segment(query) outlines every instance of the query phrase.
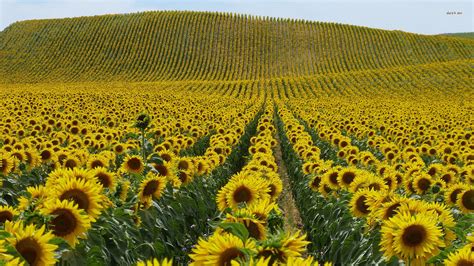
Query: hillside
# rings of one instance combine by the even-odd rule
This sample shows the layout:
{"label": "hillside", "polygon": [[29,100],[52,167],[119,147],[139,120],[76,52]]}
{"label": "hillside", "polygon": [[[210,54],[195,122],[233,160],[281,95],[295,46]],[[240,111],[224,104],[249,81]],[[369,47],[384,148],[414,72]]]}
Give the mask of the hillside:
{"label": "hillside", "polygon": [[[0,82],[6,83],[69,82],[98,81],[186,81],[251,80],[325,75],[398,68],[472,59],[474,40],[439,36],[429,36],[337,24],[203,12],[160,11],[118,15],[111,15],[62,19],[34,20],[14,23],[0,33]],[[465,72],[470,73],[469,67]]]}
{"label": "hillside", "polygon": [[442,34],[446,36],[456,37],[465,38],[474,39],[474,32],[465,32],[463,33],[450,33]]}

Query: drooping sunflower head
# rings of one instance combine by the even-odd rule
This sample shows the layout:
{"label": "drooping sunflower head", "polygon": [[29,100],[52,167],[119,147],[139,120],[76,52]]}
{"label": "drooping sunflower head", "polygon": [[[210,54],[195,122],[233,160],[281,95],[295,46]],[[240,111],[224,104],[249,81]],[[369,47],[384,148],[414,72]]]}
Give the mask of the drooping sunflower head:
{"label": "drooping sunflower head", "polygon": [[128,173],[140,174],[142,173],[144,169],[144,165],[142,160],[139,156],[133,155],[134,156],[127,155],[124,160],[122,164],[122,170]]}
{"label": "drooping sunflower head", "polygon": [[74,247],[79,237],[84,237],[84,233],[91,227],[90,217],[84,212],[80,211],[75,203],[70,201],[65,200],[61,201],[58,199],[45,203],[44,208],[40,210],[44,214],[53,216],[52,220],[49,223],[49,225],[53,234],[64,239],[73,247]]}
{"label": "drooping sunflower head", "polygon": [[[255,238],[257,240],[261,240],[265,239],[267,232],[265,225],[265,222],[258,219],[256,219],[244,212],[239,212],[234,215],[230,214],[227,214],[225,221],[226,222],[237,223],[243,224],[249,233],[249,237]],[[222,231],[220,228],[216,231]]]}

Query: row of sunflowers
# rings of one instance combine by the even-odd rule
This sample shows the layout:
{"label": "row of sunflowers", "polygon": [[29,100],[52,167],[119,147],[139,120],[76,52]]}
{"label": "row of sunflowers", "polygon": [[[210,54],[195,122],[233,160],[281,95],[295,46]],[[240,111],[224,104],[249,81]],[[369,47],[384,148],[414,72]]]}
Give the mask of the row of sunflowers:
{"label": "row of sunflowers", "polygon": [[[218,187],[231,171],[231,166],[240,160],[239,151],[245,147],[240,139],[246,136],[261,106],[261,102],[230,99],[213,100],[204,96],[200,98],[170,93],[164,95],[152,94],[132,100],[128,90],[115,91],[115,98],[125,106],[118,109],[119,102],[106,102],[102,92],[93,91],[70,93],[65,87],[58,91],[42,92],[46,97],[25,99],[19,90],[6,99],[1,111],[4,115],[1,125],[0,172],[2,182],[1,191],[0,224],[2,232],[0,240],[0,259],[8,265],[27,264],[34,265],[103,263],[108,264],[128,264],[158,254],[171,254],[170,249],[185,253],[178,246],[185,248],[188,242],[195,242],[206,226],[198,230],[189,226],[216,214],[216,207],[205,208],[210,197],[197,198],[190,191],[203,195],[210,187]],[[153,239],[152,235],[160,234],[164,237],[172,237],[164,228],[188,227],[196,235],[194,239],[184,232],[163,245],[159,238]],[[164,206],[176,201],[180,203],[165,211]],[[98,108],[97,102],[90,100],[96,97],[106,105]],[[128,254],[123,254],[123,248],[137,247]],[[145,106],[146,113],[140,114],[136,106]],[[198,215],[189,214],[184,210],[196,210],[199,206]],[[56,100],[56,105],[50,106],[51,100]],[[161,213],[168,214],[160,218]]]}
{"label": "row of sunflowers", "polygon": [[[469,118],[463,117],[463,111],[455,112],[450,117],[434,119],[440,113],[423,111],[423,102],[414,107],[407,103],[397,112],[395,107],[369,102],[379,110],[364,102],[360,102],[360,110],[354,107],[354,98],[349,101],[327,101],[296,100],[287,104],[280,101],[278,108],[286,138],[297,162],[293,163],[291,158],[287,160],[300,172],[299,193],[304,195],[303,200],[325,205],[318,210],[310,211],[308,215],[329,217],[326,211],[342,212],[354,218],[347,217],[347,228],[342,221],[339,229],[334,231],[332,235],[345,234],[343,238],[336,239],[334,247],[327,247],[328,243],[323,241],[327,235],[320,232],[309,233],[316,248],[319,244],[322,259],[336,255],[339,263],[388,263],[396,265],[399,260],[410,265],[422,265],[429,263],[455,265],[472,264],[473,230],[473,183],[472,130],[468,125]],[[364,239],[368,249],[372,249],[372,257],[379,257],[385,260],[368,261],[358,259],[366,253],[356,249],[343,251],[352,254],[346,262],[336,253],[356,237]],[[307,218],[308,228],[327,225],[322,219]],[[405,111],[414,108],[418,115],[407,115]],[[425,135],[431,121],[434,133]],[[301,203],[299,208],[312,205]],[[439,152],[430,153],[431,148]],[[449,119],[457,119],[455,124]],[[343,230],[351,230],[350,234]],[[328,209],[329,204],[335,205]],[[303,179],[307,182],[306,188]],[[359,230],[360,234],[353,233]]]}

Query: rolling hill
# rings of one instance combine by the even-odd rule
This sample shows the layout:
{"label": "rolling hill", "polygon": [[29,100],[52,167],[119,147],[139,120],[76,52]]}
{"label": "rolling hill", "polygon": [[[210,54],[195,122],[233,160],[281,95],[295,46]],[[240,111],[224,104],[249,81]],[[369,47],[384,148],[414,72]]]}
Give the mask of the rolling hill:
{"label": "rolling hill", "polygon": [[360,75],[366,73],[402,71],[406,68],[424,69],[428,67],[432,72],[451,64],[462,67],[461,75],[473,74],[471,68],[474,44],[474,40],[441,36],[430,36],[339,24],[219,13],[199,12],[158,11],[120,15],[109,15],[60,19],[33,20],[14,23],[0,33],[0,83],[86,82],[107,81],[244,81],[276,79],[317,79],[323,77]]}

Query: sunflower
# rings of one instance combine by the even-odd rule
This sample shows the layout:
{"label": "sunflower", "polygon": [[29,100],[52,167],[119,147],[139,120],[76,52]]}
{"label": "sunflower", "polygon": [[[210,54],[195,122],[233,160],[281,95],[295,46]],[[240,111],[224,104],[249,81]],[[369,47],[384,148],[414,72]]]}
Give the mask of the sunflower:
{"label": "sunflower", "polygon": [[0,173],[6,176],[7,175],[15,168],[15,161],[13,157],[6,153],[0,153]]}
{"label": "sunflower", "polygon": [[342,188],[348,189],[349,187],[356,177],[358,173],[358,172],[357,168],[353,167],[349,167],[345,168],[340,171],[339,172],[337,177],[338,183]]}
{"label": "sunflower", "polygon": [[180,183],[185,185],[190,183],[192,182],[194,178],[191,171],[189,170],[183,171],[185,170],[179,170],[177,174],[178,177],[180,181]]}
{"label": "sunflower", "polygon": [[120,154],[119,155],[124,153],[126,149],[127,148],[123,145],[125,144],[119,143],[118,143],[113,146],[113,150],[116,154]]}
{"label": "sunflower", "polygon": [[410,199],[400,196],[396,194],[392,196],[390,201],[382,203],[382,204],[379,208],[375,209],[374,210],[371,206],[371,210],[373,215],[376,219],[380,219],[383,221],[387,220],[391,218],[397,214],[398,210],[403,203],[407,203]]}
{"label": "sunflower", "polygon": [[82,166],[81,165],[80,159],[73,155],[69,155],[64,161],[62,165],[64,167],[68,169],[72,169],[78,167]]}
{"label": "sunflower", "polygon": [[337,167],[336,167],[327,171],[322,177],[322,179],[326,182],[323,182],[332,188],[330,189],[337,190],[341,187],[338,181],[339,170],[340,172],[341,168]]}
{"label": "sunflower", "polygon": [[62,201],[65,200],[71,201],[78,205],[78,208],[85,211],[89,215],[91,216],[91,221],[94,222],[96,218],[100,215],[102,207],[101,187],[94,182],[85,180],[75,179],[64,179],[59,180],[59,182],[53,189],[50,199],[58,199]]}
{"label": "sunflower", "polygon": [[106,168],[100,167],[96,168],[95,168],[92,174],[96,179],[98,183],[102,185],[103,188],[108,188],[110,192],[111,191],[115,191],[116,183],[116,179],[114,173],[109,172]]}
{"label": "sunflower", "polygon": [[27,191],[29,195],[29,197],[21,196],[19,199],[18,209],[23,211],[24,210],[28,209],[33,202],[35,202],[37,206],[41,206],[42,203],[44,198],[46,198],[47,194],[47,190],[45,186],[39,185],[35,186],[30,186],[26,188]]}
{"label": "sunflower", "polygon": [[29,264],[33,266],[53,265],[57,262],[54,257],[54,253],[58,246],[49,243],[54,237],[52,233],[49,232],[45,233],[45,225],[38,229],[33,225],[23,226],[22,221],[14,223],[7,221],[5,224],[5,230],[13,236],[6,239],[9,244],[13,246],[16,250]]}
{"label": "sunflower", "polygon": [[10,206],[1,206],[0,204],[0,224],[4,224],[7,221],[12,221],[14,217],[15,216],[19,214],[19,212],[14,208]]}
{"label": "sunflower", "polygon": [[248,252],[255,252],[256,245],[253,239],[249,238],[244,242],[238,237],[229,233],[217,234],[219,233],[215,233],[207,240],[200,238],[197,244],[189,256],[194,261],[189,265],[209,265],[230,266],[232,262],[238,259],[244,259],[245,257],[244,248]]}
{"label": "sunflower", "polygon": [[354,193],[361,189],[365,189],[365,188],[376,191],[384,191],[388,190],[388,188],[383,179],[369,172],[364,171],[360,170],[358,175],[355,178],[351,184],[350,183],[349,190],[350,192]]}
{"label": "sunflower", "polygon": [[98,155],[93,155],[87,160],[87,164],[86,164],[88,169],[92,169],[100,167],[105,168],[109,167],[108,166],[107,159],[102,156]]}
{"label": "sunflower", "polygon": [[185,171],[193,172],[194,170],[194,165],[190,158],[184,157],[179,159],[178,159],[176,163],[177,167],[178,170]]}
{"label": "sunflower", "polygon": [[54,217],[49,223],[49,225],[53,234],[66,240],[71,247],[74,247],[79,237],[84,237],[85,232],[91,227],[91,222],[88,215],[80,211],[75,203],[65,200],[61,201],[58,199],[45,203],[45,205],[41,212],[46,215],[50,215]]}
{"label": "sunflower", "polygon": [[463,191],[458,195],[457,200],[456,202],[458,207],[465,213],[469,213],[474,212],[474,188],[471,187],[470,189],[467,189]]}
{"label": "sunflower", "polygon": [[413,265],[422,265],[430,258],[438,254],[440,247],[444,247],[443,236],[441,229],[437,225],[437,218],[429,213],[423,214],[412,215],[406,212],[399,212],[398,214],[383,223],[381,230],[381,243],[380,241],[381,250],[388,260],[393,256],[397,256],[407,262],[408,260]]}
{"label": "sunflower", "polygon": [[126,180],[122,180],[119,182],[119,186],[116,193],[121,201],[124,202],[127,198],[129,190],[131,183],[130,181]]}
{"label": "sunflower", "polygon": [[[265,239],[267,233],[266,231],[265,222],[263,222],[257,219],[250,217],[246,213],[240,212],[239,211],[240,217],[235,214],[236,215],[227,214],[225,221],[225,222],[238,223],[243,224],[246,228],[249,233],[249,236],[254,238],[257,240],[261,240]],[[218,229],[220,230],[216,230],[216,233],[223,231],[224,230]]]}
{"label": "sunflower", "polygon": [[256,203],[246,207],[246,208],[242,210],[253,215],[258,219],[263,222],[266,222],[271,211],[274,210],[278,210],[278,205],[270,200],[269,198],[264,198],[260,200],[259,199]]}
{"label": "sunflower", "polygon": [[444,265],[449,266],[470,266],[474,265],[474,253],[471,248],[471,245],[466,245],[460,249],[448,255],[448,258],[444,260]]}
{"label": "sunflower", "polygon": [[349,204],[351,213],[355,216],[358,217],[364,217],[370,214],[370,206],[368,202],[369,198],[372,197],[376,196],[376,192],[365,188],[360,190],[353,194]]}
{"label": "sunflower", "polygon": [[463,183],[459,183],[449,186],[444,195],[445,201],[449,204],[456,204],[460,194],[464,191],[469,189],[469,186]]}
{"label": "sunflower", "polygon": [[43,162],[49,162],[53,160],[54,160],[55,154],[53,150],[51,149],[45,148],[47,149],[43,149],[40,153],[40,157]]}
{"label": "sunflower", "polygon": [[[267,183],[267,181],[262,178],[257,177],[255,178],[241,179],[233,180],[229,181],[219,192],[225,194],[226,201],[226,205],[234,209],[238,207],[240,203],[244,203],[248,206],[256,202],[260,199],[268,196],[269,189]],[[223,211],[223,209],[220,210]]]}
{"label": "sunflower", "polygon": [[149,207],[151,202],[152,198],[156,198],[156,199],[160,198],[162,193],[166,186],[167,181],[165,177],[156,174],[152,172],[149,172],[146,177],[141,183],[139,189],[138,198],[139,196],[140,201],[145,207]]}
{"label": "sunflower", "polygon": [[136,266],[172,266],[173,264],[173,260],[171,259],[166,258],[164,259],[160,262],[158,259],[154,258],[155,259],[150,259],[146,261],[141,261],[137,262]]}
{"label": "sunflower", "polygon": [[131,156],[127,155],[122,164],[122,170],[128,173],[142,174],[140,173],[142,173],[144,169],[144,165],[142,159],[138,156]]}
{"label": "sunflower", "polygon": [[[291,266],[318,266],[319,264],[318,262],[314,260],[314,257],[310,256],[309,256],[305,258],[301,257],[289,257],[286,263],[286,265]],[[325,263],[324,265],[326,265]]]}
{"label": "sunflower", "polygon": [[417,194],[422,195],[426,193],[431,187],[433,183],[432,177],[430,175],[426,174],[419,173],[417,174],[416,174],[412,182],[414,190],[415,190]]}
{"label": "sunflower", "polygon": [[313,175],[310,180],[308,184],[308,185],[311,189],[312,190],[316,192],[318,191],[321,183],[322,179],[320,175]]}

